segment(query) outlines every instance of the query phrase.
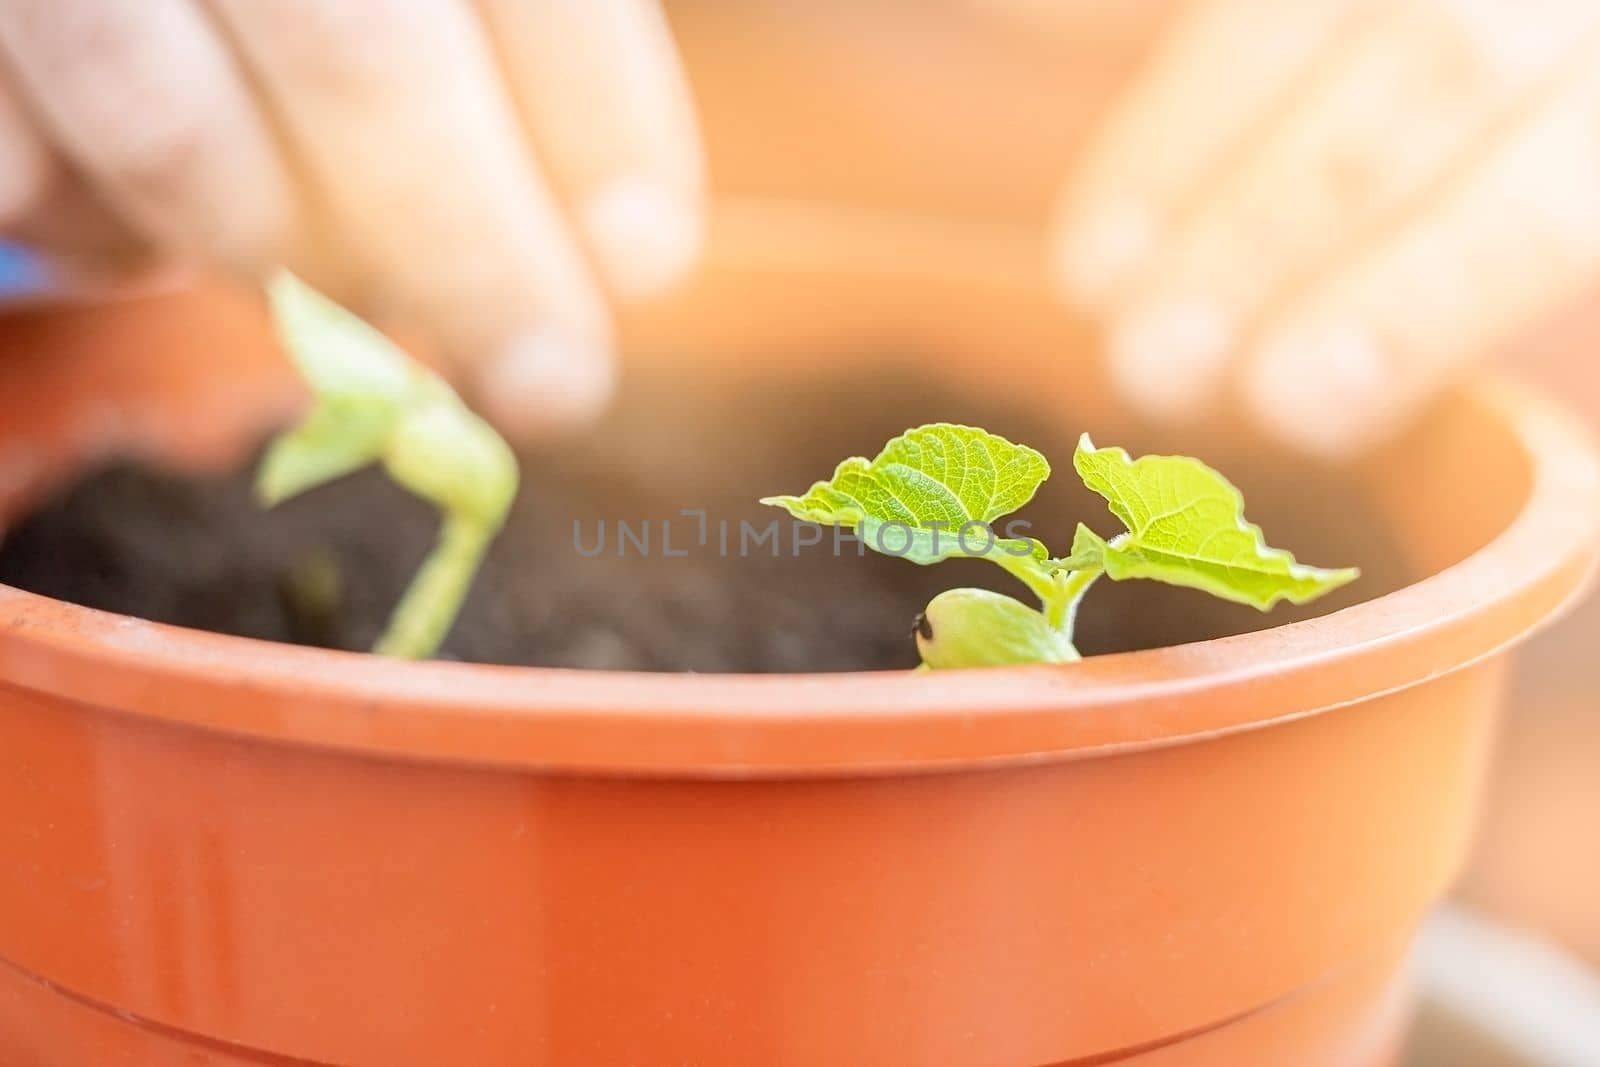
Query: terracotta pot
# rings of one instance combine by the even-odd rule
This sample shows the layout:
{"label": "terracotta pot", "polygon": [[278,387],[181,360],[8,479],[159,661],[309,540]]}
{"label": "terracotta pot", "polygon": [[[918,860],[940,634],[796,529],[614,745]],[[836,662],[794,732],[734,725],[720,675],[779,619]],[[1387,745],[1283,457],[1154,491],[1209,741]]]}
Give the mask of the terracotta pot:
{"label": "terracotta pot", "polygon": [[[778,677],[615,674],[393,662],[165,627],[0,589],[0,1062],[16,1067],[201,1064],[804,1064],[955,1067],[1089,1064],[1365,1067],[1389,1062],[1405,1014],[1400,959],[1414,925],[1457,873],[1469,835],[1506,648],[1568,603],[1593,562],[1600,480],[1591,446],[1562,417],[1522,393],[1487,385],[1453,397],[1415,436],[1358,473],[1422,579],[1329,616],[1223,640],[1096,658],[1061,669]],[[695,371],[783,386],[885,342],[924,353],[919,373],[1024,403],[1069,425],[1115,426],[1094,383],[1061,362],[1082,339],[1036,280],[1037,247],[1012,232],[747,205],[718,212],[707,271],[687,293],[628,324],[632,350],[699,353]],[[176,462],[229,463],[295,396],[253,303],[221,290],[0,325],[0,521],[106,448],[139,446]]]}
{"label": "terracotta pot", "polygon": [[[1560,941],[1600,968],[1600,851],[1592,847],[1595,813],[1600,810],[1600,715],[1600,661],[1593,653],[1600,642],[1600,591],[1592,588],[1587,600],[1518,657],[1510,704],[1513,710],[1500,743],[1495,774],[1487,796],[1485,824],[1462,892],[1476,906]],[[1600,324],[1599,290],[1527,336],[1509,356],[1508,369],[1563,397],[1563,402],[1600,431],[1600,376],[1596,376],[1592,341]]]}

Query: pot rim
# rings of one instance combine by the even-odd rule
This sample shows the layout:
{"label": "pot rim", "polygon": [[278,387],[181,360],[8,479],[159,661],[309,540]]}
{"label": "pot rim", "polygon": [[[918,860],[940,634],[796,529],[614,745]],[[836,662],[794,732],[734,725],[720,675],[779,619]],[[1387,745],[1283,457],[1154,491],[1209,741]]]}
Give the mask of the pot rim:
{"label": "pot rim", "polygon": [[408,759],[577,773],[712,777],[766,777],[897,772],[1080,758],[1201,740],[1315,714],[1416,685],[1485,658],[1519,640],[1575,599],[1594,565],[1600,530],[1600,465],[1584,427],[1518,385],[1490,378],[1460,390],[1452,401],[1506,427],[1530,469],[1530,492],[1507,528],[1462,561],[1398,590],[1318,618],[1204,642],[1092,657],[1074,664],[958,671],[766,675],[621,672],[402,661],[203,632],[90,609],[0,585],[0,685],[46,692],[103,710],[272,742]]}

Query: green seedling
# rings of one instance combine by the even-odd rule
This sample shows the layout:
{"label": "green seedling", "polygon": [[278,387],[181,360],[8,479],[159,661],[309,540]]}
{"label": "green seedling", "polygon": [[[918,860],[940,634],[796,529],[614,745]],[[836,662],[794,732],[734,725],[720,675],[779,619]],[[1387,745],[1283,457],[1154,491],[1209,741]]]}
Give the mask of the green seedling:
{"label": "green seedling", "polygon": [[374,651],[398,657],[421,658],[434,654],[453,623],[487,549],[503,525],[518,485],[518,469],[512,450],[487,423],[471,411],[440,377],[418,364],[374,328],[285,272],[269,283],[268,296],[280,338],[313,393],[314,403],[300,423],[273,440],[257,473],[257,497],[269,507],[374,463],[380,463],[393,481],[436,507],[442,516],[438,540],[392,614]]}
{"label": "green seedling", "polygon": [[1041,602],[1038,611],[1010,597],[978,589],[952,589],[934,598],[918,621],[915,637],[925,668],[947,668],[1077,660],[1073,629],[1081,598],[1102,575],[1113,580],[1150,579],[1195,589],[1266,611],[1280,601],[1306,603],[1358,577],[1356,568],[1329,570],[1299,564],[1290,553],[1268,547],[1259,528],[1244,519],[1242,494],[1226,478],[1200,461],[1182,456],[1131,457],[1122,448],[1096,448],[1085,433],[1074,454],[1074,467],[1086,486],[1104,498],[1125,529],[1108,539],[1080,523],[1067,556],[1055,557],[1036,539],[1012,536],[1019,522],[997,537],[994,525],[1028,503],[1051,472],[1041,453],[978,428],[938,423],[911,429],[890,441],[873,460],[852,456],[802,495],[763,498],[804,521],[850,528],[870,548],[925,565],[960,556],[993,561],[1026,585]]}

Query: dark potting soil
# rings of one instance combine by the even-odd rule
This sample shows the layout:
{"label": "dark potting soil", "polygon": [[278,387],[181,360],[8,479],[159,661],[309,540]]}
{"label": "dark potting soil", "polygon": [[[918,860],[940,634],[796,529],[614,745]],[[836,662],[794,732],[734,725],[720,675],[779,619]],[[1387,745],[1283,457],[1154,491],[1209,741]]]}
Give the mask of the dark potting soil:
{"label": "dark potting soil", "polygon": [[[937,419],[977,424],[1042,449],[1056,470],[1024,515],[1047,544],[1064,549],[1078,518],[1109,534],[1116,528],[1103,503],[1076,484],[1069,458],[1080,426],[1048,425],[969,397],[885,390],[866,382],[817,390],[668,393],[640,380],[607,422],[580,440],[523,456],[523,486],[507,527],[493,548],[442,655],[468,661],[604,669],[772,672],[900,668],[915,665],[912,619],[933,594],[956,585],[979,585],[1027,596],[993,565],[965,559],[926,568],[831,541],[798,548],[790,520],[755,502],[763,494],[801,491],[847,454],[871,454],[900,428]],[[258,638],[356,650],[369,648],[432,539],[435,521],[428,509],[370,469],[263,513],[250,495],[251,468],[225,476],[184,475],[127,460],[91,472],[11,528],[0,542],[0,583],[145,619]],[[1079,618],[1079,645],[1088,654],[1221,636],[1320,613],[1385,592],[1405,582],[1381,527],[1361,508],[1359,493],[1335,473],[1262,461],[1259,449],[1220,455],[1189,442],[1160,442],[1201,452],[1244,488],[1252,519],[1310,563],[1364,566],[1364,579],[1311,608],[1281,608],[1269,616],[1196,593],[1145,582],[1098,583]],[[776,518],[775,535],[756,540]]]}

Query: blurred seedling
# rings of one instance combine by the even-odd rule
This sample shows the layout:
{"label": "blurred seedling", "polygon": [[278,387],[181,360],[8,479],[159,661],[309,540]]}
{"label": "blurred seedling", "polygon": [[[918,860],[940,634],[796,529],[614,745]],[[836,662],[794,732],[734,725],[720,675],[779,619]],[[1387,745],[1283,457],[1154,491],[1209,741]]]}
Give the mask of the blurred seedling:
{"label": "blurred seedling", "polygon": [[314,396],[304,419],[272,441],[257,474],[257,497],[269,507],[375,463],[397,484],[433,505],[441,516],[438,540],[393,611],[374,652],[416,659],[433,655],[453,624],[487,549],[503,525],[518,486],[518,467],[512,450],[440,377],[414,360],[381,333],[291,275],[282,272],[268,285],[268,295],[279,336]]}

